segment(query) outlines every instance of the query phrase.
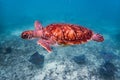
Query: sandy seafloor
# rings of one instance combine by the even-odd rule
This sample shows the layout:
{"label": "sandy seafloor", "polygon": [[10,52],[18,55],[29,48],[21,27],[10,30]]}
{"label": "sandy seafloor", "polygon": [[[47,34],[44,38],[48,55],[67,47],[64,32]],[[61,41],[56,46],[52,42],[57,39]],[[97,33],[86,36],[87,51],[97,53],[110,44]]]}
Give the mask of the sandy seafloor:
{"label": "sandy seafloor", "polygon": [[[109,34],[105,31],[107,33],[102,33],[105,38],[105,41],[101,43],[96,43],[98,42],[91,41],[85,44],[70,46],[64,47],[60,46],[56,47],[52,47],[53,51],[51,54],[50,54],[40,46],[36,44],[36,41],[38,40],[29,40],[29,41],[21,39],[20,36],[20,32],[21,34],[22,30],[17,30],[17,29],[8,33],[4,33],[0,35],[0,80],[120,80],[120,58],[119,60],[120,52],[120,46],[118,41],[116,40],[118,39],[114,39],[113,35]],[[36,65],[31,63],[29,60],[30,58],[35,52],[37,52],[45,57],[43,67],[40,67]],[[72,59],[76,56],[80,56],[78,55],[83,55],[85,56],[83,62],[81,59],[81,63],[77,63]],[[105,68],[107,67],[103,66],[106,62],[105,59],[106,57],[101,53],[105,53],[103,52],[108,53],[107,58],[109,59],[110,67],[108,64],[107,71]],[[6,48],[10,48],[10,50],[6,51]],[[109,57],[109,53],[111,53],[110,55]],[[112,63],[112,67],[111,65]]]}

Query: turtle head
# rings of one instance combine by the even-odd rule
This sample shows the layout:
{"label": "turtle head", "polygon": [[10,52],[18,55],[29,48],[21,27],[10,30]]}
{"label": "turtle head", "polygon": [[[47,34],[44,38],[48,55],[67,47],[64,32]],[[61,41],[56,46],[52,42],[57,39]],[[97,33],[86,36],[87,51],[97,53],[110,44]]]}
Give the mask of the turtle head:
{"label": "turtle head", "polygon": [[29,31],[25,31],[21,33],[21,38],[26,39],[33,39],[34,38],[33,34],[33,30],[27,30]]}

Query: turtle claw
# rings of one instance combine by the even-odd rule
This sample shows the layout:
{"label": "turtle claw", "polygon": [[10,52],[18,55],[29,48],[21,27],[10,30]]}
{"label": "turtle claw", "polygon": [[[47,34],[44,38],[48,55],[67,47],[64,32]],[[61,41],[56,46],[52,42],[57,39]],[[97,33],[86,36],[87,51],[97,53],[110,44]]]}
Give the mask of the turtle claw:
{"label": "turtle claw", "polygon": [[49,45],[48,40],[40,39],[41,40],[37,40],[39,41],[36,43],[40,45],[50,53],[52,52],[51,48],[50,47],[50,43]]}

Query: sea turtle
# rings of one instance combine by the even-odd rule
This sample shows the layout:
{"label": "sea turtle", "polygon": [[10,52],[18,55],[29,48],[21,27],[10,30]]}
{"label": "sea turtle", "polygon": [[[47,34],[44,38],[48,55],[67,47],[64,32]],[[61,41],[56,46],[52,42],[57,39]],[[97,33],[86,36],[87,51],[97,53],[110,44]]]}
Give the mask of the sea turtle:
{"label": "sea turtle", "polygon": [[37,43],[47,50],[49,52],[53,51],[52,50],[50,46],[53,45],[72,45],[85,43],[91,40],[98,41],[96,42],[100,42],[104,41],[104,39],[102,35],[98,34],[96,34],[92,31],[87,28],[74,24],[58,23],[59,24],[55,23],[57,24],[51,24],[44,28],[44,26],[43,28],[39,21],[35,21],[34,26],[35,26],[35,30],[28,30],[23,32],[22,31],[21,38],[26,39],[32,39],[37,38],[39,39]]}

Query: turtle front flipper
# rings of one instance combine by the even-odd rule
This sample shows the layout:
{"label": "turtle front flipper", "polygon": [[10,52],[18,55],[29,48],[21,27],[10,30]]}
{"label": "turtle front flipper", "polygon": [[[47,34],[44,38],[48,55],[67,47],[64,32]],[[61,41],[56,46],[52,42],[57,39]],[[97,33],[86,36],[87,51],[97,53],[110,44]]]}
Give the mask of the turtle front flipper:
{"label": "turtle front flipper", "polygon": [[39,39],[37,43],[47,50],[49,53],[52,51],[51,49],[49,40],[41,39],[40,40]]}
{"label": "turtle front flipper", "polygon": [[42,30],[43,28],[39,21],[36,20],[34,24],[35,30]]}

